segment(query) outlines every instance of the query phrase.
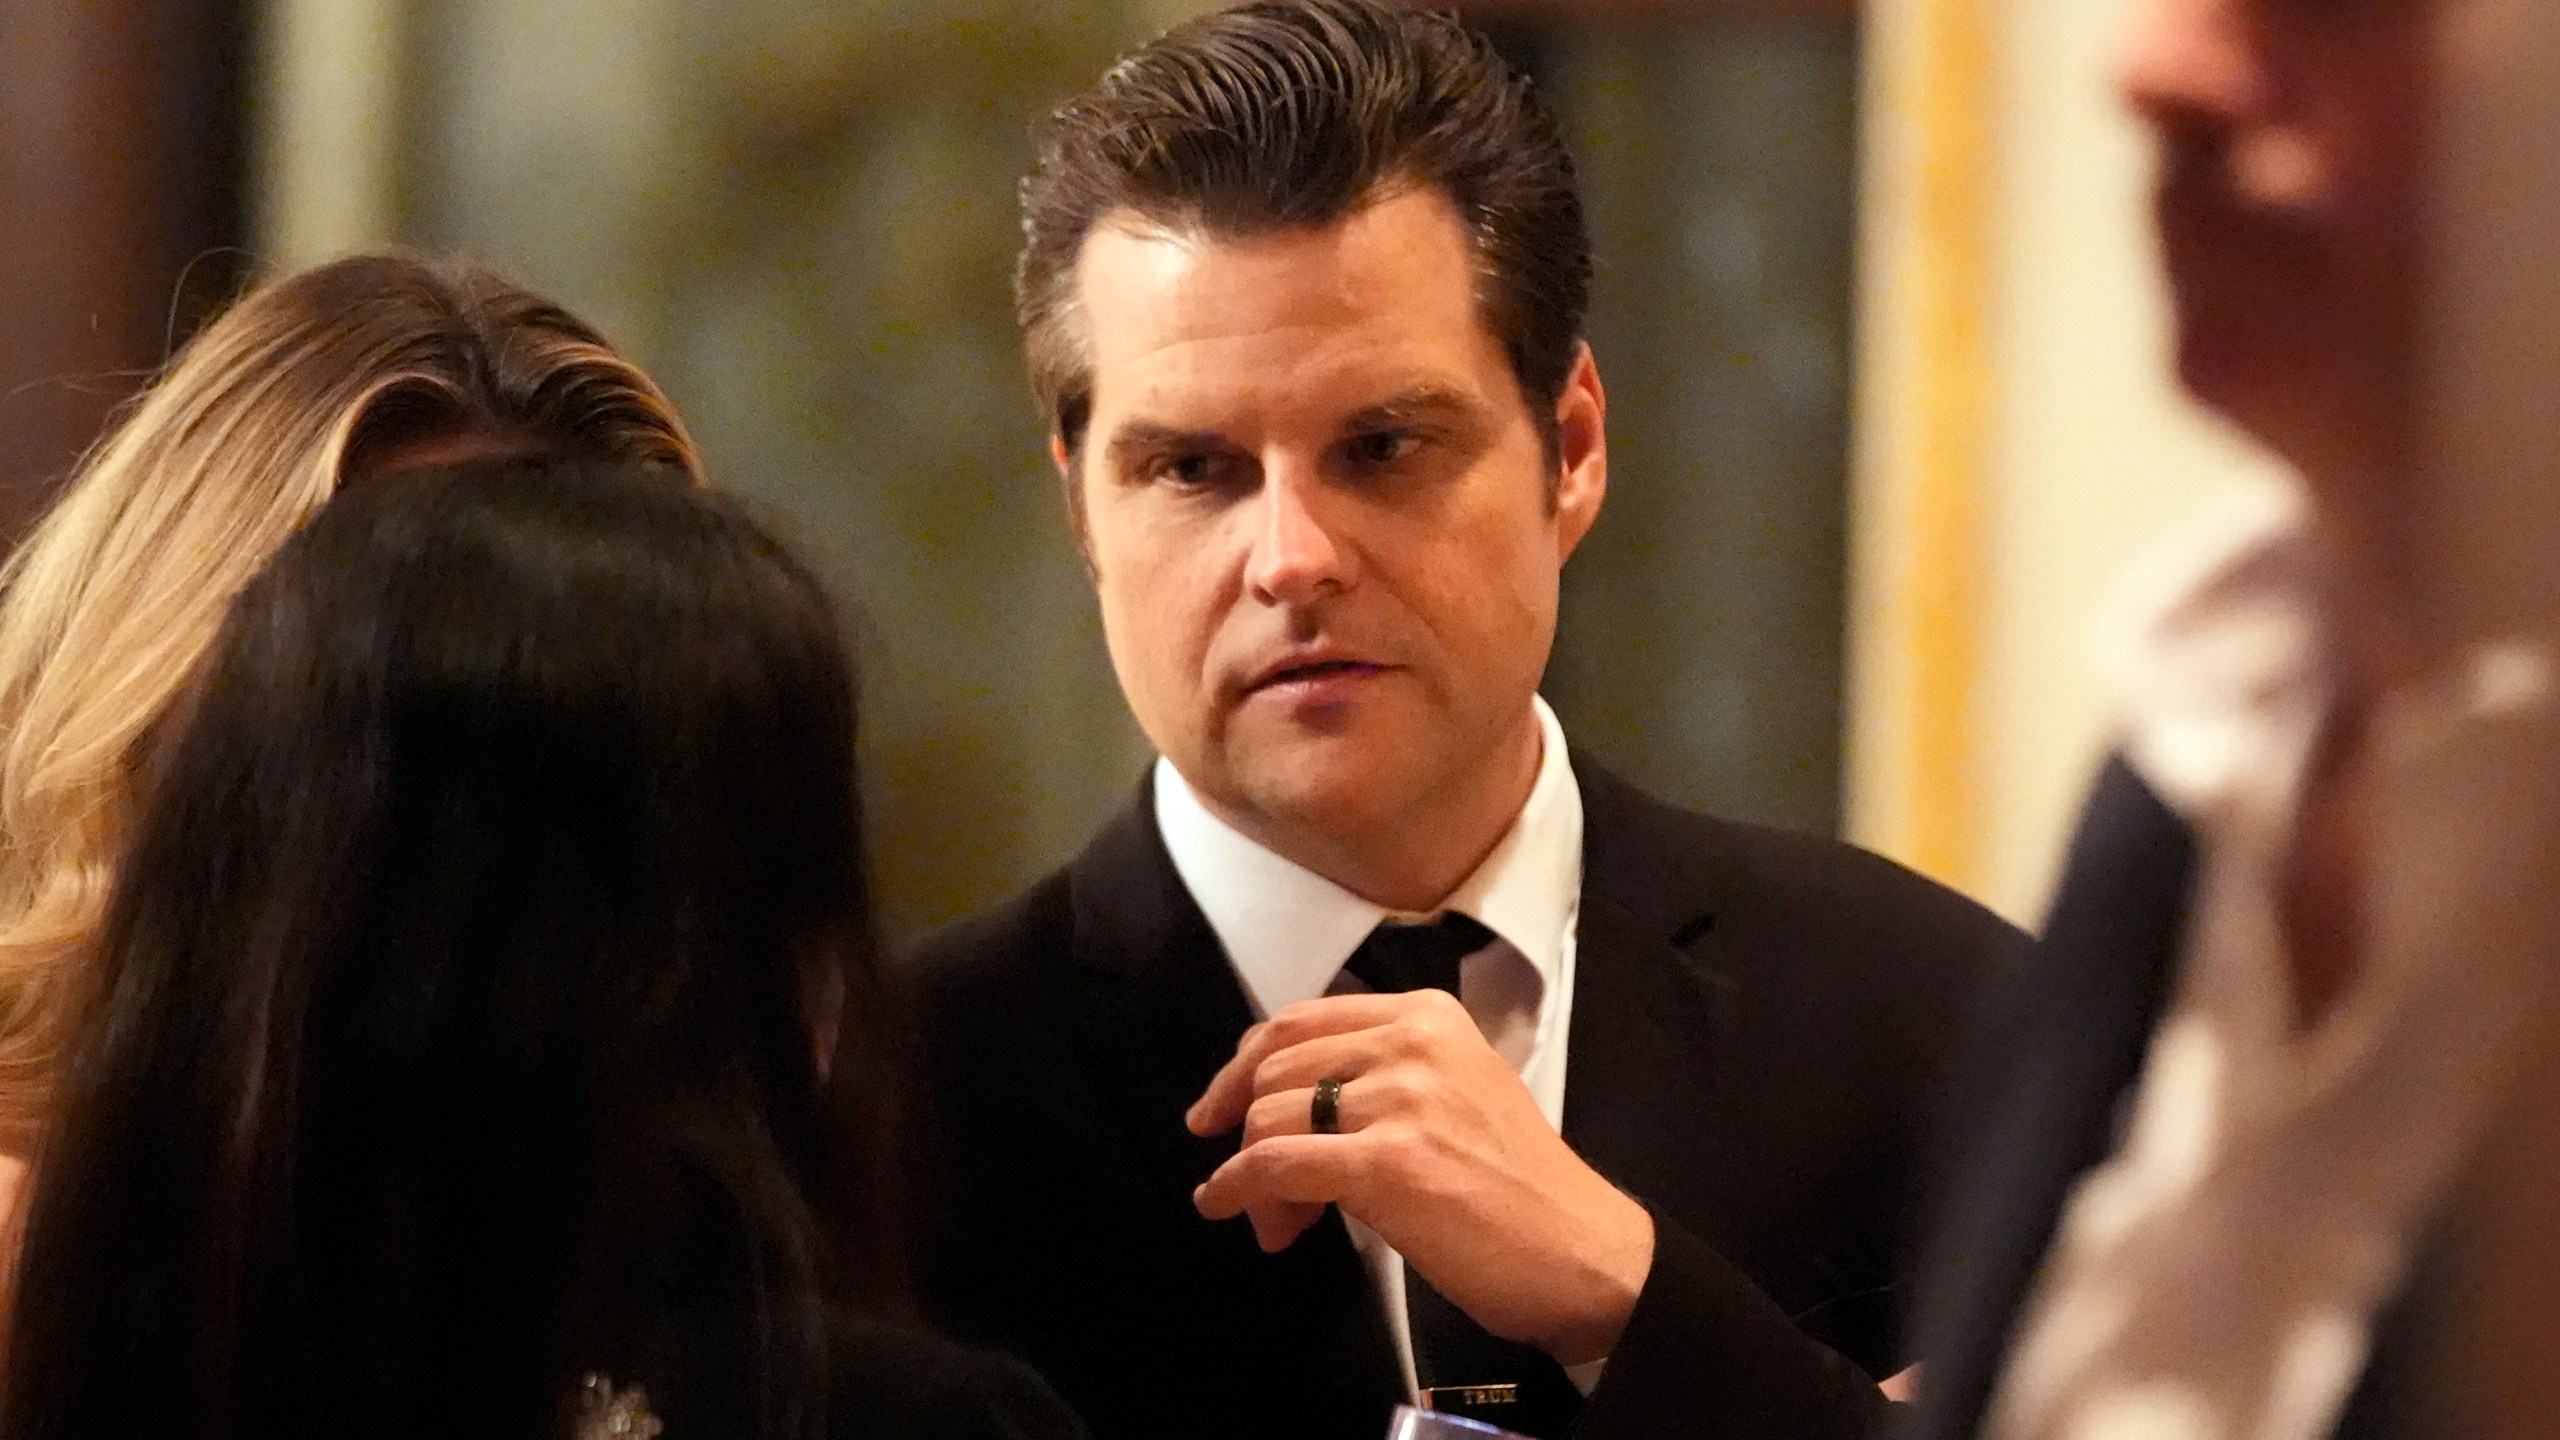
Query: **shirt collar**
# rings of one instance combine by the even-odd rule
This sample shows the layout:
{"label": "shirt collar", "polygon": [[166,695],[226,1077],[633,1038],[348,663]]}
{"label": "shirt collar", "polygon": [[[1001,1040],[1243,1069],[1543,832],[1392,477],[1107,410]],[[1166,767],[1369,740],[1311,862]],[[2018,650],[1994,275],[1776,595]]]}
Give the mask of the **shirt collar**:
{"label": "shirt collar", "polygon": [[[2212,510],[2197,532],[2146,557],[2130,579],[2102,636],[2102,652],[2125,723],[2123,748],[2129,763],[2164,801],[2192,823],[2291,824],[2311,749],[2338,691],[2338,632],[2323,603],[2326,577],[2307,501],[2297,485],[2271,475],[2254,479]],[[2377,702],[2373,743],[2403,755],[2480,722],[2507,722],[2550,710],[2556,692],[2552,645],[2539,635],[2517,635],[2473,643],[2437,658],[2428,671]]]}
{"label": "shirt collar", "polygon": [[[1157,822],[1177,872],[1213,929],[1261,1015],[1325,994],[1342,966],[1377,924],[1399,913],[1372,903],[1248,838],[1206,808],[1168,759],[1159,758],[1152,777]],[[1542,698],[1532,697],[1543,743],[1539,770],[1528,798],[1510,830],[1441,908],[1475,918],[1530,962],[1549,994],[1555,991],[1564,961],[1566,937],[1578,909],[1582,856],[1582,804],[1559,723]]]}
{"label": "shirt collar", "polygon": [[2297,768],[2329,698],[2328,633],[2318,602],[2318,578],[2306,507],[2292,486],[2271,478],[2251,481],[2212,509],[2195,530],[2142,558],[2102,629],[2102,662],[2118,698],[2127,760],[2171,807],[2195,821],[2245,791],[2260,806],[2285,811]]}

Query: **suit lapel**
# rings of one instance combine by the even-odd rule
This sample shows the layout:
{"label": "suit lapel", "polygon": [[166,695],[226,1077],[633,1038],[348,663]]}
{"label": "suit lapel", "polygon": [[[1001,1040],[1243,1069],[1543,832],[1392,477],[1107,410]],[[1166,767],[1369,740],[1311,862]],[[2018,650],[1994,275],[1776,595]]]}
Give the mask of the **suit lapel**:
{"label": "suit lapel", "polygon": [[1175,872],[1154,820],[1150,790],[1142,785],[1139,795],[1104,829],[1072,866],[1073,951],[1097,1073],[1112,1093],[1115,1115],[1153,1188],[1175,1188],[1185,1196],[1235,1149],[1230,1137],[1192,1137],[1181,1118],[1253,1020],[1249,1004],[1226,962],[1214,933]]}
{"label": "suit lapel", "polygon": [[1666,1121],[1658,1108],[1664,1096],[1706,1096],[1716,1036],[1718,979],[1684,950],[1711,932],[1723,887],[1677,871],[1681,861],[1652,813],[1657,804],[1579,756],[1575,767],[1584,802],[1584,869],[1577,934],[1564,1135],[1587,1162],[1623,1187],[1640,1194],[1661,1193],[1672,1183],[1688,1127]]}
{"label": "suit lapel", "polygon": [[1135,1173],[1144,1226],[1134,1232],[1154,1255],[1164,1280],[1183,1300],[1175,1344],[1204,1347],[1242,1395],[1275,1384],[1297,1392],[1315,1424],[1344,1424],[1333,1408],[1383,1425],[1386,1407],[1402,1394],[1400,1370],[1372,1282],[1339,1217],[1332,1212],[1281,1255],[1264,1255],[1244,1220],[1212,1224],[1191,1208],[1191,1191],[1237,1149],[1237,1136],[1193,1137],[1182,1117],[1253,1021],[1251,1006],[1212,929],[1175,870],[1154,816],[1151,787],[1143,784],[1134,800],[1101,833],[1071,868],[1074,915],[1073,962],[1079,977],[1086,1051]]}

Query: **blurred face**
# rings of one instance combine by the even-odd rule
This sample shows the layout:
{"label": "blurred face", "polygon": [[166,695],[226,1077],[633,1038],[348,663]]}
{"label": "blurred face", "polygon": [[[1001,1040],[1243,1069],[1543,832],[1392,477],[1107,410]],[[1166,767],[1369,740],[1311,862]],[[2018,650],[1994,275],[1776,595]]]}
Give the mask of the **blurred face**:
{"label": "blurred face", "polygon": [[1080,457],[1057,457],[1080,488],[1082,532],[1118,677],[1141,726],[1213,810],[1295,859],[1498,814],[1496,837],[1525,795],[1539,756],[1531,702],[1554,637],[1560,568],[1596,515],[1605,483],[1601,390],[1586,355],[1558,406],[1561,462],[1551,464],[1503,350],[1478,319],[1472,253],[1454,210],[1438,194],[1403,192],[1324,229],[1232,240],[1168,234],[1132,221],[1098,226],[1080,257],[1078,296],[1093,374],[1093,412]]}
{"label": "blurred face", "polygon": [[2180,370],[2190,391],[2302,466],[2316,483],[2325,467],[2375,462],[2408,426],[2418,287],[2417,231],[2424,169],[2432,0],[2150,0],[2123,70],[2123,90],[2160,142],[2158,224],[2175,304]]}

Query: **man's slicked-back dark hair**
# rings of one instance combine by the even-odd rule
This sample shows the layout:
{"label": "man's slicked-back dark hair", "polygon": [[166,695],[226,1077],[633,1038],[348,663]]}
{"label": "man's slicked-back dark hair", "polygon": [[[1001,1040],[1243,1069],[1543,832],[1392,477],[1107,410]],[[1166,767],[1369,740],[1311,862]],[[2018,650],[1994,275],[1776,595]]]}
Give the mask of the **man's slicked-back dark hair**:
{"label": "man's slicked-back dark hair", "polygon": [[1093,375],[1074,305],[1078,256],[1095,224],[1120,211],[1176,232],[1236,237],[1333,224],[1379,198],[1408,188],[1433,190],[1451,201],[1473,244],[1481,318],[1504,349],[1542,432],[1579,352],[1590,287],[1589,244],[1572,162],[1551,114],[1487,41],[1449,16],[1376,0],[1255,0],[1187,22],[1121,59],[1092,88],[1055,110],[1042,134],[1037,166],[1023,184],[1024,242],[1015,289],[1033,387],[1053,433],[1072,452],[1080,447],[1091,410]]}

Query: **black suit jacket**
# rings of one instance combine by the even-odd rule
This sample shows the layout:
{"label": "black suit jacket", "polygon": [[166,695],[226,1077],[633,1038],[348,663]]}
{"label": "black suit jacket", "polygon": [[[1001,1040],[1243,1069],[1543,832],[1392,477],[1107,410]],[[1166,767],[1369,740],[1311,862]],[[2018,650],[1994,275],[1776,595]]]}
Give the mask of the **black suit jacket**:
{"label": "black suit jacket", "polygon": [[[1999,987],[1977,1040],[1975,1068],[1949,1121],[1953,1147],[1961,1156],[1933,1239],[1920,1316],[1924,1379],[1904,1433],[1911,1440],[1957,1440],[1977,1434],[2062,1213],[2080,1177],[2113,1154],[2156,1027],[2172,995],[2196,869],[2194,834],[2126,765],[2116,760],[2105,768],[2082,817],[2036,958]],[[2403,1434],[2400,1407],[2426,1326],[2424,1298],[2433,1266],[2421,1265],[2418,1280],[2378,1319],[2373,1357],[2335,1432],[2341,1438]]]}
{"label": "black suit jacket", "polygon": [[[1657,1259],[1636,1311],[1579,1423],[1582,1436],[1716,1435],[1721,1440],[1803,1440],[1864,1434],[1882,1409],[1872,1380],[1904,1362],[1899,1279],[1918,1228],[1919,1144],[1947,1049],[1987,972],[2024,948],[2024,936],[1978,907],[1885,861],[1839,844],[1722,822],[1663,806],[1584,764],[1585,864],[1563,1135],[1588,1161],[1648,1206],[1657,1221]],[[1254,1017],[1213,933],[1172,867],[1145,791],[1077,859],[1002,908],[927,939],[912,964],[920,1059],[912,1090],[923,1178],[916,1274],[928,1315],[955,1332],[1023,1355],[1082,1412],[1098,1436],[1376,1437],[1403,1389],[1377,1294],[1337,1215],[1276,1257],[1260,1253],[1245,1223],[1201,1220],[1189,1197],[1237,1141],[1191,1137],[1181,1118]]]}

